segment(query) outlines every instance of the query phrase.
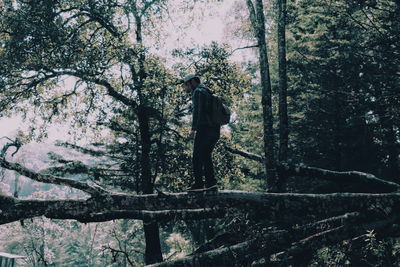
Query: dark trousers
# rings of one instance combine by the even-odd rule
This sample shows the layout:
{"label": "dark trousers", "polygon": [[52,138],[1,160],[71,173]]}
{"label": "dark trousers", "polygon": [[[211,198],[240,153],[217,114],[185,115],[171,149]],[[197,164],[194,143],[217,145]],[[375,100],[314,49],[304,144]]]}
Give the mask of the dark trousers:
{"label": "dark trousers", "polygon": [[192,159],[193,167],[193,174],[195,179],[195,183],[203,184],[203,177],[207,185],[213,185],[216,181],[214,174],[214,171],[212,159],[212,152],[220,136],[220,127],[202,127],[196,131],[193,150],[193,155]]}

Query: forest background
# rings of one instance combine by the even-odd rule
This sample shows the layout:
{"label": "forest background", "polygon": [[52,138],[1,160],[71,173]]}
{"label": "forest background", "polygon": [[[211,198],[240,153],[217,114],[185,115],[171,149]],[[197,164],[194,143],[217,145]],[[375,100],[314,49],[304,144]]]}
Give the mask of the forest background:
{"label": "forest background", "polygon": [[[234,114],[231,123],[222,129],[222,137],[214,154],[215,166],[221,189],[262,192],[274,185],[272,166],[278,162],[299,166],[309,166],[341,172],[354,171],[369,173],[388,182],[399,183],[400,2],[363,0],[339,1],[302,0],[288,1],[263,1],[264,8],[267,43],[264,50],[260,50],[259,28],[260,17],[252,18],[251,1],[116,1],[66,0],[14,1],[1,1],[0,29],[0,104],[3,130],[8,118],[22,118],[23,125],[3,139],[1,194],[23,200],[80,199],[102,188],[126,193],[145,194],[184,191],[191,182],[191,140],[187,138],[190,128],[190,96],[185,94],[178,83],[189,72],[201,75],[205,83],[226,99]],[[21,266],[140,266],[165,260],[173,261],[193,252],[198,247],[217,236],[246,226],[246,213],[238,211],[221,219],[193,220],[139,220],[106,218],[97,223],[81,214],[78,221],[39,217],[0,225],[0,250],[26,256]],[[399,244],[396,238],[377,239],[374,232],[368,232],[358,257],[365,264],[398,263]],[[342,192],[343,188],[333,183],[290,179],[281,191],[289,192],[324,193]],[[307,264],[353,264],[354,258],[341,247],[323,246]],[[282,2],[285,10],[286,60],[281,64],[279,55],[279,22]],[[270,95],[267,103],[259,57],[268,51]],[[89,186],[63,186],[34,181],[48,177],[65,177]],[[4,162],[18,162],[35,173],[29,174]],[[282,75],[286,76],[286,94],[282,103]],[[6,154],[10,142],[19,149]],[[264,158],[261,162],[253,160],[248,152]],[[218,24],[219,31],[210,30]]]}

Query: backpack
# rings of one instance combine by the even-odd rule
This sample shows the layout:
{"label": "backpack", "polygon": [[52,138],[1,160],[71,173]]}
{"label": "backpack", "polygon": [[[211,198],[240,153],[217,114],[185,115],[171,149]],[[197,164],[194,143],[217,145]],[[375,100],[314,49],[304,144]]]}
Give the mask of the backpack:
{"label": "backpack", "polygon": [[224,104],[224,100],[219,96],[215,95],[214,92],[213,92],[209,90],[211,96],[210,99],[210,104],[209,108],[210,120],[211,124],[214,125],[221,126],[229,123],[230,121],[231,112],[228,107]]}

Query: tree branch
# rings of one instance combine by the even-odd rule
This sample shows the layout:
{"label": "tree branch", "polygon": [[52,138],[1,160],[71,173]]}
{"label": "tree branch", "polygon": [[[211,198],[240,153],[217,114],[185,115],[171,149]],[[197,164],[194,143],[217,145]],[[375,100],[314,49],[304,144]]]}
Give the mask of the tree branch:
{"label": "tree branch", "polygon": [[252,160],[259,161],[257,162],[263,163],[265,162],[265,158],[263,156],[255,154],[245,151],[237,149],[227,146],[224,147],[230,152],[234,154],[236,154]]}
{"label": "tree branch", "polygon": [[[287,231],[275,231],[262,236],[266,243],[261,244],[260,240],[256,238],[230,246],[216,249],[199,254],[178,259],[170,262],[166,262],[150,265],[147,267],[161,267],[184,266],[234,266],[237,264],[244,264],[240,266],[248,266],[244,263],[251,263],[252,260],[258,256],[269,254],[272,249],[287,245],[286,239]],[[270,244],[268,246],[264,244]]]}
{"label": "tree branch", "polygon": [[16,149],[11,156],[14,156],[19,150],[21,146],[21,143],[17,140],[14,141],[7,137],[2,137],[6,139],[7,139],[12,142],[10,142],[5,144],[0,152],[0,158],[4,158],[5,157],[7,152],[10,147],[15,147]]}
{"label": "tree branch", "polygon": [[46,70],[60,76],[63,75],[68,75],[76,77],[86,82],[90,82],[104,87],[107,91],[108,95],[112,97],[116,100],[119,101],[125,105],[130,107],[134,109],[133,110],[137,111],[138,106],[136,102],[120,93],[106,80],[100,79],[100,78],[85,74],[77,71],[69,70]]}
{"label": "tree branch", "polygon": [[71,148],[84,154],[88,154],[88,155],[100,157],[102,156],[106,156],[107,154],[105,151],[89,149],[81,146],[67,142],[66,142],[58,140],[55,143],[56,146]]}
{"label": "tree branch", "polygon": [[249,45],[251,46],[246,46],[233,49],[230,54],[231,55],[235,52],[239,50],[247,49],[252,48],[256,48],[260,46],[258,45]]}
{"label": "tree branch", "polygon": [[[355,171],[339,172],[314,167],[295,165],[291,165],[283,163],[278,163],[277,169],[281,174],[313,178],[318,178],[345,185],[352,185],[352,192],[372,192],[383,193],[400,191],[400,185],[396,183],[380,179],[371,174]],[[226,149],[230,152],[261,163],[265,163],[265,158],[261,156],[226,146]]]}
{"label": "tree branch", "polygon": [[226,210],[221,209],[204,208],[206,209],[192,209],[170,210],[155,211],[141,210],[116,210],[99,213],[90,213],[90,214],[74,218],[81,222],[85,223],[92,222],[101,222],[113,220],[118,219],[135,219],[146,220],[147,222],[156,221],[154,222],[177,220],[196,220],[212,218],[220,218],[225,216]]}
{"label": "tree branch", "polygon": [[24,176],[39,182],[47,183],[66,186],[81,190],[82,191],[94,196],[99,195],[104,195],[110,192],[104,189],[98,185],[94,184],[90,185],[89,184],[74,180],[56,176],[47,174],[41,174],[28,169],[18,163],[14,163],[7,161],[4,157],[0,159],[0,166],[9,170],[12,170]]}
{"label": "tree branch", "polygon": [[358,192],[391,192],[400,191],[400,185],[396,183],[380,179],[371,174],[355,171],[340,172],[323,169],[319,168],[304,166],[291,166],[287,164],[278,164],[278,171],[284,172],[288,175],[303,176],[311,178],[316,177],[337,183],[344,184],[355,185],[352,189]]}

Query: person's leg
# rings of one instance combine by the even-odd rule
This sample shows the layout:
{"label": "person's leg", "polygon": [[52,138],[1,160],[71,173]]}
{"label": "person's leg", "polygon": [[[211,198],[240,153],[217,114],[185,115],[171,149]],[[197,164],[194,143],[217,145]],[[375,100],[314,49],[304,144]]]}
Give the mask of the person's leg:
{"label": "person's leg", "polygon": [[197,131],[199,132],[196,132],[193,149],[192,160],[193,175],[194,177],[194,183],[190,189],[194,190],[202,188],[204,188],[204,183],[203,179],[204,175],[204,165],[203,156],[201,156],[205,153],[203,152],[204,144],[204,135],[201,131]]}
{"label": "person's leg", "polygon": [[204,172],[205,178],[206,188],[210,188],[216,186],[217,182],[216,178],[215,180],[214,165],[213,167],[212,153],[214,149],[219,138],[219,128],[217,133],[216,130],[210,132],[203,150],[202,158],[204,163]]}

